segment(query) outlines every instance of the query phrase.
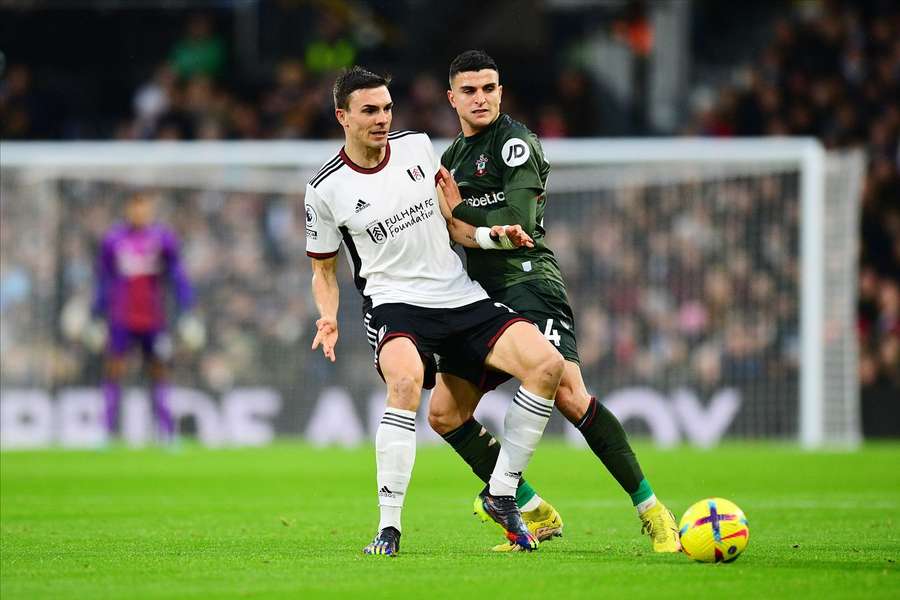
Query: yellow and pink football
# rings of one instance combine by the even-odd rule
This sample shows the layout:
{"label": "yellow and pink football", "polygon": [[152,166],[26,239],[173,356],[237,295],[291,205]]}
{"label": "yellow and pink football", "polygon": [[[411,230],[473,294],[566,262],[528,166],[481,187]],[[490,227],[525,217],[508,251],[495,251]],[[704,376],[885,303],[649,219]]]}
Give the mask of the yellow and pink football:
{"label": "yellow and pink football", "polygon": [[682,549],[692,559],[703,562],[731,562],[738,558],[747,546],[749,539],[749,524],[743,512],[736,504],[722,498],[707,498],[694,504],[684,513],[679,525]]}

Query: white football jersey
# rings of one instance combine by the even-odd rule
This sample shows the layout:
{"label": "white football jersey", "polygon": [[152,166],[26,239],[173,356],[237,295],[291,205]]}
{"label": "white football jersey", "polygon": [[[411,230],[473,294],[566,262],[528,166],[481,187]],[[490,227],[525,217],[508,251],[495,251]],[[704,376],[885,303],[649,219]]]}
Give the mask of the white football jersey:
{"label": "white football jersey", "polygon": [[456,308],[488,297],[483,288],[468,277],[458,256],[451,248],[446,222],[440,211],[435,185],[439,164],[429,137],[422,133],[407,131],[390,132],[384,160],[372,169],[354,165],[343,149],[308,182],[305,199],[307,255],[317,259],[333,257],[343,242],[358,290],[376,306],[388,303],[401,303],[430,308]]}

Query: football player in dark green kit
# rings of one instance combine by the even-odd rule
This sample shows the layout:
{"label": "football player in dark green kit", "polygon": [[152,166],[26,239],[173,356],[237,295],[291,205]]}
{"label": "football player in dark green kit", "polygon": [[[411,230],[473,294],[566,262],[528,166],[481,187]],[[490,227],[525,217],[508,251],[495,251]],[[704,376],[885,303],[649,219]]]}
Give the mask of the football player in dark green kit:
{"label": "football player in dark green kit", "polygon": [[[477,227],[518,222],[534,240],[533,248],[487,250],[466,248],[468,273],[495,299],[530,319],[566,359],[564,374],[555,397],[555,406],[584,436],[591,449],[630,497],[656,552],[675,552],[681,549],[677,526],[672,513],[656,498],[616,417],[588,393],[580,371],[575,334],[575,323],[560,270],[553,252],[545,246],[544,213],[547,202],[546,186],[550,168],[537,137],[522,124],[500,112],[502,88],[496,63],[485,52],[470,50],[459,55],[450,63],[448,100],[458,113],[462,132],[442,156],[441,163],[453,176],[442,184],[452,218]],[[438,382],[431,397],[429,423],[456,450],[482,480],[487,483],[499,452],[499,444],[472,415],[482,395],[507,379],[464,356],[440,357]],[[527,525],[538,538],[544,541],[562,533],[562,518],[523,478],[516,498]],[[498,551],[515,551],[517,546],[506,543],[493,548]]]}

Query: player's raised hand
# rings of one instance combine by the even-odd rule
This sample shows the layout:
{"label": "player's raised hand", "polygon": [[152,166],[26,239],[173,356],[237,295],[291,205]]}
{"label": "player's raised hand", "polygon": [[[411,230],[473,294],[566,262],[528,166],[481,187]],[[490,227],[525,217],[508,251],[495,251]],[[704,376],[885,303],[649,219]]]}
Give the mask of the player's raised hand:
{"label": "player's raised hand", "polygon": [[451,212],[455,209],[456,206],[463,202],[460,191],[453,177],[445,167],[441,166],[438,175],[438,180],[437,184],[443,193],[444,198]]}
{"label": "player's raised hand", "polygon": [[492,226],[491,231],[492,235],[496,235],[502,242],[503,237],[506,236],[514,247],[523,247],[534,248],[534,240],[524,231],[520,225],[516,225],[498,226]]}
{"label": "player's raised hand", "polygon": [[317,333],[313,341],[311,349],[315,350],[321,345],[324,356],[334,362],[336,361],[334,349],[338,339],[338,327],[336,319],[328,317],[324,317],[316,320]]}

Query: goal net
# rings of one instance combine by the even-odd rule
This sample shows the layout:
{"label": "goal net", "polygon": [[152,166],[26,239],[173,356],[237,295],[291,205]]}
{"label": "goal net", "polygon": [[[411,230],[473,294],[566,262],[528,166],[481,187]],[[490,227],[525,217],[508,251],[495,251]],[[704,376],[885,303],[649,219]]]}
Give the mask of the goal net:
{"label": "goal net", "polygon": [[[854,324],[858,203],[864,161],[858,154],[826,155],[816,142],[804,140],[705,141],[701,140],[569,140],[544,143],[552,168],[544,226],[568,284],[584,376],[589,389],[635,433],[648,435],[662,445],[686,442],[707,446],[729,437],[794,439],[812,447],[828,443],[855,444],[860,436]],[[208,443],[263,443],[276,434],[306,435],[315,442],[355,443],[370,433],[383,401],[383,385],[373,369],[350,272],[342,260],[340,334],[335,365],[309,350],[317,314],[309,292],[310,268],[305,253],[303,194],[307,178],[337,149],[334,142],[279,142],[275,143],[95,144],[3,144],[0,150],[0,278],[0,380],[3,446],[88,445],[101,440],[101,358],[86,342],[98,241],[120,214],[126,194],[137,187],[157,191],[159,218],[177,230],[187,271],[197,293],[197,313],[209,331],[204,348],[193,352],[175,345],[173,408],[183,427]],[[147,441],[149,410],[136,360],[123,412],[123,435],[136,443]],[[506,401],[501,390],[485,400],[485,419],[497,426]],[[556,415],[549,431],[571,435],[571,427]]]}

